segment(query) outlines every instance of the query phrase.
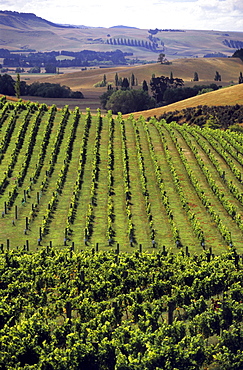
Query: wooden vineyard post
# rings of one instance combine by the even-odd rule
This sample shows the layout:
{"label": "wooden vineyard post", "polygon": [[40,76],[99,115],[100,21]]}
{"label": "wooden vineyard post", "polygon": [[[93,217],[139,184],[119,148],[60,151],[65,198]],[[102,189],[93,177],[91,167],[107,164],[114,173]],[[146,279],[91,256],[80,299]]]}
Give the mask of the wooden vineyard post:
{"label": "wooden vineyard post", "polygon": [[99,248],[99,246],[97,242],[96,244],[96,252],[98,252]]}
{"label": "wooden vineyard post", "polygon": [[28,230],[29,225],[28,221],[28,217],[26,217],[26,230]]}
{"label": "wooden vineyard post", "polygon": [[82,269],[80,272],[80,278],[81,282],[83,282],[84,284],[85,279],[84,272]]}
{"label": "wooden vineyard post", "polygon": [[18,218],[18,208],[16,204],[15,206],[15,220],[19,219]]}
{"label": "wooden vineyard post", "polygon": [[11,240],[7,239],[7,251],[9,251],[10,247],[10,241]]}
{"label": "wooden vineyard post", "polygon": [[173,322],[173,312],[175,308],[175,304],[174,301],[170,300],[168,303],[168,323],[170,326]]}
{"label": "wooden vineyard post", "polygon": [[42,236],[41,230],[41,226],[39,229],[39,235],[38,242],[38,246],[42,245],[41,244]]}
{"label": "wooden vineyard post", "polygon": [[71,302],[69,301],[67,301],[65,305],[66,313],[66,315],[67,319],[71,320],[72,309]]}
{"label": "wooden vineyard post", "polygon": [[139,252],[142,253],[142,244],[139,244]]}

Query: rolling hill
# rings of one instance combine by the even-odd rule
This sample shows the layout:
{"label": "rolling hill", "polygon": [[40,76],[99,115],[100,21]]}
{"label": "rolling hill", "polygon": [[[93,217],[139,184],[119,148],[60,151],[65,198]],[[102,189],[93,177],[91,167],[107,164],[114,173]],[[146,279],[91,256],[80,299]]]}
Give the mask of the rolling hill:
{"label": "rolling hill", "polygon": [[243,62],[238,58],[183,58],[173,60],[169,65],[156,63],[134,66],[89,69],[85,71],[79,71],[71,73],[67,73],[48,76],[44,74],[40,75],[28,76],[31,81],[44,80],[50,82],[60,83],[62,85],[66,85],[73,89],[93,89],[93,85],[103,79],[103,75],[106,74],[107,82],[115,84],[114,83],[115,74],[118,73],[119,77],[130,77],[133,72],[138,81],[139,86],[145,80],[149,82],[153,74],[157,76],[170,76],[171,71],[174,77],[182,78],[187,86],[192,86],[196,84],[193,80],[195,70],[199,76],[198,84],[205,84],[214,82],[215,72],[217,71],[221,74],[222,80],[219,85],[226,86],[233,83],[238,83],[239,74],[243,69]]}
{"label": "rolling hill", "polygon": [[[93,86],[98,82],[102,80],[105,73],[108,83],[114,84],[115,74],[122,78],[126,77],[129,78],[133,73],[138,81],[138,87],[141,88],[143,80],[146,80],[148,84],[153,74],[157,76],[170,76],[171,71],[174,77],[182,78],[185,82],[185,86],[204,85],[215,83],[214,78],[216,70],[222,75],[222,81],[217,83],[221,86],[228,86],[233,83],[237,84],[234,88],[221,90],[211,95],[206,94],[186,100],[182,102],[175,103],[175,105],[159,108],[151,112],[143,112],[142,114],[146,117],[154,115],[160,116],[165,110],[178,109],[182,109],[186,106],[194,106],[202,104],[214,104],[211,99],[213,95],[215,101],[215,105],[239,104],[243,104],[242,89],[242,85],[238,85],[239,72],[243,71],[243,62],[238,58],[192,58],[190,59],[184,58],[173,60],[170,65],[156,63],[144,65],[107,68],[98,68],[75,72],[49,76],[44,74],[31,75],[27,77],[23,74],[20,78],[28,83],[36,81],[42,81],[69,86],[73,90],[81,90],[86,98],[81,102],[82,106],[81,109],[85,106],[89,106],[90,101],[94,105],[100,106],[99,96],[106,91],[106,87],[97,88]],[[199,76],[199,82],[192,81],[195,70]]]}
{"label": "rolling hill", "polygon": [[[171,112],[178,111],[188,108],[196,107],[201,105],[214,106],[234,105],[236,104],[243,105],[243,85],[242,84],[238,85],[232,86],[215,91],[210,92],[180,101],[163,107],[155,108],[150,110],[133,113],[135,119],[141,116],[145,118],[153,117],[154,116],[158,117],[165,113]],[[130,115],[124,115],[124,118],[128,117]]]}
{"label": "rolling hill", "polygon": [[[0,48],[6,48],[12,51],[19,49],[25,51],[31,49],[38,51],[65,50],[79,51],[85,49],[100,51],[107,51],[119,49],[124,52],[133,53],[134,60],[138,59],[146,61],[151,60],[157,60],[158,52],[164,52],[168,59],[172,59],[184,57],[201,57],[207,54],[218,53],[222,53],[226,56],[232,55],[235,50],[243,44],[243,33],[239,32],[204,31],[186,30],[159,30],[156,35],[151,35],[147,29],[140,29],[129,27],[118,26],[110,28],[59,25],[45,20],[33,14],[4,11],[0,11],[0,30],[1,34],[0,43]],[[146,42],[156,44],[156,52],[144,46]]]}

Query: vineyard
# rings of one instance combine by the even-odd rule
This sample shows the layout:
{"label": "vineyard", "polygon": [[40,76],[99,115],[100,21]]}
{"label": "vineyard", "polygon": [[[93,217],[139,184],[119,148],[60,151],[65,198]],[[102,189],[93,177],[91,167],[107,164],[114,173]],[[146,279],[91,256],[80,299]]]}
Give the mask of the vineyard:
{"label": "vineyard", "polygon": [[175,254],[165,251],[122,253],[111,251],[90,251],[76,252],[68,248],[61,249],[48,246],[32,254],[26,251],[10,250],[0,254],[1,297],[0,304],[0,369],[5,370],[20,369],[31,370],[76,370],[80,369],[99,370],[201,370],[209,369],[220,370],[243,370],[243,334],[242,319],[243,315],[242,260],[234,250],[215,257],[207,252],[189,257],[180,252]]}
{"label": "vineyard", "polygon": [[182,249],[187,253],[201,253],[204,249],[220,255],[232,247],[242,254],[243,224],[243,185],[242,172],[243,156],[242,135],[234,132],[187,126],[151,119],[148,123],[142,118],[135,120],[132,116],[124,120],[121,115],[114,119],[109,111],[104,118],[99,112],[92,116],[89,109],[81,113],[78,108],[71,111],[67,105],[62,110],[37,103],[10,102],[3,97],[0,103],[0,189],[1,219],[0,240],[1,250],[15,248],[33,251],[45,245],[57,247],[71,246],[81,249],[109,250],[113,248],[131,252],[135,248],[146,250],[170,248],[175,251]]}
{"label": "vineyard", "polygon": [[77,108],[72,111],[66,105],[62,110],[37,103],[12,102],[2,98],[0,104],[0,194],[1,214],[0,243],[0,369],[65,370],[89,369],[94,370],[243,370],[242,342],[243,292],[242,286],[243,250],[243,186],[242,172],[243,156],[242,135],[234,132],[195,127],[151,119],[147,123],[142,117],[136,120],[131,116],[125,119],[119,114],[115,119],[110,112],[104,117],[99,112],[93,116],[88,108],[84,113]]}

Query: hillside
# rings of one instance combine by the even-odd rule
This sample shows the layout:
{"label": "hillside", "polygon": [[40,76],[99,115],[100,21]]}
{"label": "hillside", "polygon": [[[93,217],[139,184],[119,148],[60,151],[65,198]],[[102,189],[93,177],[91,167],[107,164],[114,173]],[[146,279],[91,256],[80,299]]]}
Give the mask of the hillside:
{"label": "hillside", "polygon": [[[42,75],[35,75],[27,78],[30,81],[35,81],[45,79],[45,81],[59,83],[68,86],[73,90],[84,89],[94,89],[93,85],[103,79],[103,75],[106,74],[107,82],[114,83],[116,73],[118,73],[119,77],[130,77],[133,72],[138,81],[138,85],[142,85],[143,80],[149,82],[153,74],[157,76],[170,76],[171,71],[174,77],[182,78],[187,86],[192,86],[196,84],[209,84],[216,81],[214,81],[215,72],[217,71],[222,75],[222,80],[219,84],[223,86],[233,83],[238,83],[239,74],[243,69],[243,62],[238,58],[191,58],[187,59],[183,58],[172,60],[170,65],[156,63],[134,66],[89,69],[89,70],[50,76]],[[199,74],[199,82],[194,82],[192,81],[195,71]],[[94,90],[102,91],[101,88]],[[25,78],[23,74],[23,79]]]}
{"label": "hillside", "polygon": [[[119,49],[124,52],[133,53],[132,58],[146,61],[151,60],[157,60],[158,52],[164,52],[168,59],[172,59],[184,57],[201,57],[207,54],[218,53],[222,53],[226,56],[231,56],[236,49],[243,43],[243,33],[239,32],[204,31],[182,30],[178,32],[172,30],[160,31],[155,35],[152,36],[146,29],[141,29],[119,26],[110,28],[80,27],[63,26],[54,24],[32,14],[4,11],[0,11],[0,31],[1,35],[0,48],[5,48],[11,50],[24,50],[33,49],[37,51],[66,50],[79,51],[85,49],[100,51],[114,50]],[[152,50],[144,45],[149,42],[156,50]]]}
{"label": "hillside", "polygon": [[[150,110],[133,113],[134,118],[138,118],[138,117],[142,116],[147,119],[147,118],[155,116],[158,117],[165,113],[177,111],[180,111],[187,108],[196,107],[202,105],[213,106],[234,105],[236,104],[243,105],[243,85],[241,84],[239,85],[231,86],[215,91],[214,91],[197,96],[181,101],[163,107],[155,108]],[[130,115],[124,115],[124,118],[128,117]]]}
{"label": "hillside", "polygon": [[[114,85],[116,72],[121,79],[125,77],[130,78],[133,72],[138,82],[138,88],[141,88],[143,80],[146,80],[148,84],[153,74],[157,76],[170,76],[171,71],[174,77],[178,77],[183,79],[186,86],[190,86],[215,83],[214,78],[216,70],[222,75],[222,80],[217,84],[221,86],[227,86],[233,83],[237,84],[240,72],[243,71],[243,62],[238,58],[192,58],[190,59],[177,59],[172,61],[170,65],[162,65],[157,63],[135,66],[131,66],[107,68],[98,68],[50,76],[43,73],[35,75],[21,75],[21,79],[26,81],[28,84],[35,81],[57,83],[68,86],[74,91],[79,90],[84,94],[85,99],[81,102],[75,102],[82,109],[92,104],[92,108],[99,107],[100,103],[99,96],[103,94],[107,88],[105,87],[97,88],[93,86],[98,82],[102,80],[105,73],[107,82]],[[235,89],[230,90],[229,96],[224,90],[219,91],[218,105],[220,105],[221,93],[223,98],[222,104],[234,104],[234,100],[241,104],[242,94],[241,95],[242,88],[236,85]],[[200,101],[206,99],[207,96],[198,97],[185,101],[184,103],[180,102],[176,104],[201,104]],[[159,115],[168,107],[163,107],[151,113],[147,112],[143,112],[145,117],[153,115]],[[195,70],[199,76],[199,82],[192,81]],[[208,103],[212,104],[211,99]],[[233,96],[235,91],[236,97]],[[199,103],[196,102],[199,98]]]}
{"label": "hillside", "polygon": [[0,235],[0,244],[7,244],[13,247],[27,245],[32,250],[41,245],[51,244],[58,247],[75,244],[86,249],[94,248],[98,242],[100,249],[105,249],[119,243],[123,251],[130,251],[141,244],[146,249],[167,246],[176,251],[180,248],[188,247],[192,253],[200,252],[205,245],[214,249],[217,254],[225,252],[231,243],[242,253],[243,207],[241,174],[243,161],[242,138],[235,133],[177,125],[164,123],[159,124],[155,119],[148,124],[145,120],[113,118],[108,114],[102,118],[99,114],[91,115],[89,108],[82,115],[78,108],[71,112],[67,106],[62,110],[57,110],[55,105],[48,109],[44,104],[7,102],[3,97],[0,106],[0,119],[2,138],[0,145],[0,196],[2,216]]}

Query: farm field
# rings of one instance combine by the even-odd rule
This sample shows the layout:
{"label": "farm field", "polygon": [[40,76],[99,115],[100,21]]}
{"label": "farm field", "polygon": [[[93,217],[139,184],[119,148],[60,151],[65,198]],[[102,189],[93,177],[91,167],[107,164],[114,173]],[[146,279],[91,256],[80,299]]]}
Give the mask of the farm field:
{"label": "farm field", "polygon": [[242,242],[243,230],[243,186],[241,177],[243,158],[242,135],[231,132],[183,126],[174,123],[158,122],[154,119],[147,122],[142,118],[136,120],[131,117],[124,119],[119,115],[115,120],[109,112],[104,118],[99,111],[92,115],[89,108],[82,112],[78,109],[70,110],[67,105],[61,112],[54,106],[49,108],[44,104],[7,102],[3,97],[1,102],[0,119],[1,131],[0,188],[1,216],[0,245],[9,247],[34,250],[46,245],[52,245],[56,247],[71,246],[81,249],[97,248],[107,250],[120,246],[121,251],[132,251],[142,245],[143,250],[170,248],[174,251],[182,249],[195,254],[210,248],[217,254],[223,253],[233,246],[239,253],[243,252]]}

